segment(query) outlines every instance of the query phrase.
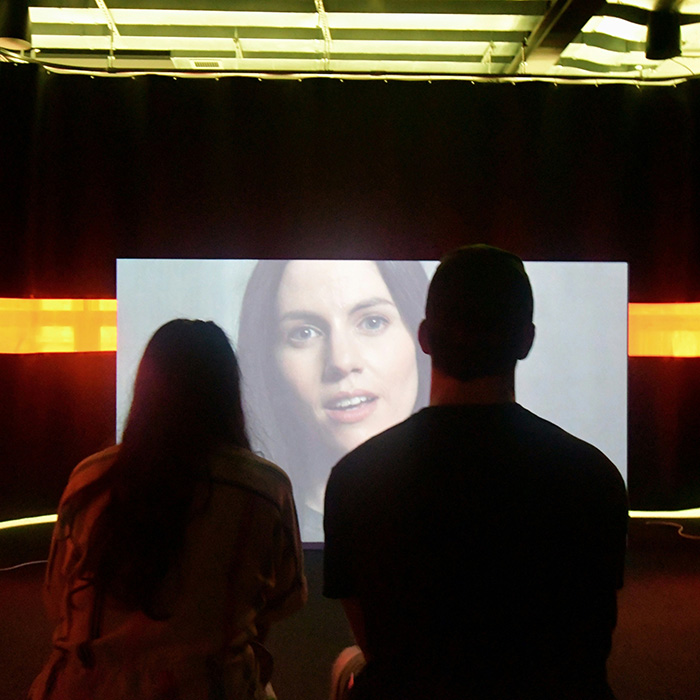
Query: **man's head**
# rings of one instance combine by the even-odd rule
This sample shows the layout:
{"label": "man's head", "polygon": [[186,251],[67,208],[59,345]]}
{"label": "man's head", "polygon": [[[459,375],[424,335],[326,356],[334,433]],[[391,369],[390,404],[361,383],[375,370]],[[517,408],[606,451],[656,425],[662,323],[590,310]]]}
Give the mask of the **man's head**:
{"label": "man's head", "polygon": [[500,375],[513,370],[516,361],[527,356],[534,338],[532,289],[522,262],[516,255],[494,247],[483,245],[473,245],[457,249],[443,258],[430,284],[426,307],[426,318],[421,327],[419,337],[424,351],[431,355],[434,368],[451,377],[463,381],[484,377]]}

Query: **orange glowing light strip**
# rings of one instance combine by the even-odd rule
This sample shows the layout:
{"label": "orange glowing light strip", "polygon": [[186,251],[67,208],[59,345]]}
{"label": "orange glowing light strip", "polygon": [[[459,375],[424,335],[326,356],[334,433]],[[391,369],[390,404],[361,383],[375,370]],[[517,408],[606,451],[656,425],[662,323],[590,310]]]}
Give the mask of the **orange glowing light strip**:
{"label": "orange glowing light strip", "polygon": [[633,357],[700,357],[700,303],[670,303],[656,304],[634,303],[629,305],[629,326],[628,356]]}
{"label": "orange glowing light strip", "polygon": [[[61,352],[116,352],[116,323],[117,303],[115,299],[24,299],[0,298],[0,354],[52,353]],[[700,303],[641,304],[632,302],[629,306],[629,334],[628,353],[630,357],[700,357]]]}
{"label": "orange glowing light strip", "polygon": [[116,321],[117,303],[115,299],[30,299],[0,298],[0,353],[9,354],[116,351]]}

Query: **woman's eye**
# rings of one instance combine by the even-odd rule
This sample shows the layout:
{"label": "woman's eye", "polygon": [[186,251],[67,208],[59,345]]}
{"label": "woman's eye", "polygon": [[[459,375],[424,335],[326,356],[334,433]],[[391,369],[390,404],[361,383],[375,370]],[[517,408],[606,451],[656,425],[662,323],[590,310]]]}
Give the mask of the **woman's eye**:
{"label": "woman's eye", "polygon": [[287,338],[288,342],[297,345],[303,344],[321,335],[321,333],[316,327],[305,325],[291,329],[287,334]]}
{"label": "woman's eye", "polygon": [[381,315],[371,315],[363,318],[358,325],[361,330],[371,333],[376,333],[382,331],[389,324],[389,320],[385,317]]}

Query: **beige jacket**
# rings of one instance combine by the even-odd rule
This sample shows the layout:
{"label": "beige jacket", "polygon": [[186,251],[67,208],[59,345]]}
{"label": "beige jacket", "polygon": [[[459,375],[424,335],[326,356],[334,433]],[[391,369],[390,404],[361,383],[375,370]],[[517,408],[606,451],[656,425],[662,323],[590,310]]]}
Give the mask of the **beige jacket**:
{"label": "beige jacket", "polygon": [[78,700],[199,700],[241,698],[258,700],[265,697],[265,652],[255,641],[268,625],[303,606],[307,593],[296,513],[289,479],[281,469],[243,449],[223,448],[212,456],[211,496],[206,509],[189,524],[185,547],[177,567],[168,575],[162,594],[173,616],[157,622],[139,611],[127,610],[108,597],[96,606],[95,588],[77,576],[91,527],[109,497],[105,493],[76,517],[71,531],[61,518],[63,505],[68,496],[103,473],[112,465],[119,447],[112,447],[81,462],[73,472],[59,506],[59,518],[54,531],[45,582],[45,603],[55,626],[52,656],[28,693],[31,700],[48,698]]}

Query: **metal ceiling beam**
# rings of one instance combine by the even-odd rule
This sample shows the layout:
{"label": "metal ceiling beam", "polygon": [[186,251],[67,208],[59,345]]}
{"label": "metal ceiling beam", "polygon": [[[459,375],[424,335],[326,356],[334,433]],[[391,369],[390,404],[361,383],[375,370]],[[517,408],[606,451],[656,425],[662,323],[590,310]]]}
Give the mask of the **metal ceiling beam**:
{"label": "metal ceiling beam", "polygon": [[[600,10],[605,4],[604,0],[553,0],[548,10],[526,40],[522,50],[513,59],[506,69],[505,74],[515,74],[519,72],[523,64],[550,66],[556,64],[563,50],[574,40],[588,20]],[[528,73],[534,72],[528,69]]]}

